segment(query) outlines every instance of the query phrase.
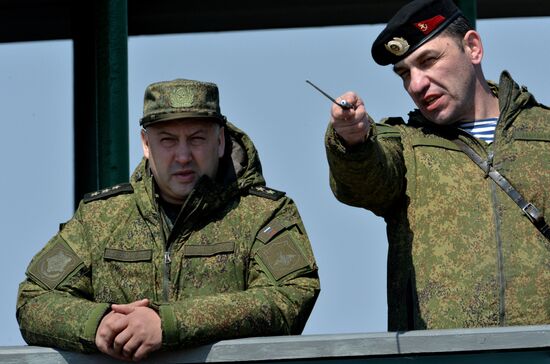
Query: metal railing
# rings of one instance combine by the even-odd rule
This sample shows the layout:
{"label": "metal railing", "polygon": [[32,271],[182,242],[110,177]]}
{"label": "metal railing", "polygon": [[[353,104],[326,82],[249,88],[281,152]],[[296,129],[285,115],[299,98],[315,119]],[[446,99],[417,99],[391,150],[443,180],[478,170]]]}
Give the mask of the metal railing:
{"label": "metal railing", "polygon": [[[462,363],[546,363],[550,363],[550,324],[540,326],[521,326],[517,327],[419,331],[357,334],[288,336],[263,337],[221,341],[214,344],[179,351],[155,353],[143,363],[278,363],[282,362],[293,363],[371,363],[382,364],[411,363],[443,363],[447,364]],[[100,354],[83,354],[30,346],[0,347],[0,363],[115,363],[119,361]]]}

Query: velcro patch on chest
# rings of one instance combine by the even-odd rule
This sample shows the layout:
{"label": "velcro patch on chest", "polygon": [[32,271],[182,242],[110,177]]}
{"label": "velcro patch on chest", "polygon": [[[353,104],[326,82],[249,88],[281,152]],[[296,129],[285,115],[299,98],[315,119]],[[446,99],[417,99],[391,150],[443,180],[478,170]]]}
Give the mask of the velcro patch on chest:
{"label": "velcro patch on chest", "polygon": [[193,245],[185,244],[183,248],[185,257],[200,257],[213,256],[219,254],[227,254],[235,252],[235,241],[229,241],[227,242],[223,242],[206,245]]}
{"label": "velcro patch on chest", "polygon": [[287,234],[276,239],[269,244],[264,246],[258,250],[257,255],[261,261],[273,276],[273,278],[277,281],[286,276],[301,269],[310,266],[290,235]]}
{"label": "velcro patch on chest", "polygon": [[83,262],[65,242],[61,240],[59,240],[41,256],[37,260],[32,263],[27,272],[28,275],[51,290],[55,289],[62,281],[80,266]]}
{"label": "velcro patch on chest", "polygon": [[116,249],[106,248],[104,252],[104,259],[109,260],[127,262],[133,262],[152,261],[152,249],[142,250],[134,250],[132,251]]}

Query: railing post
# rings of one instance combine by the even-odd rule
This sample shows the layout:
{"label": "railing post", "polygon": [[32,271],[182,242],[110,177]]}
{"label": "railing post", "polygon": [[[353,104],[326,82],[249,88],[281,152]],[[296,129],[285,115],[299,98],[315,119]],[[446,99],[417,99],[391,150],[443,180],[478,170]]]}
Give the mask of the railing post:
{"label": "railing post", "polygon": [[128,180],[129,162],[128,117],[128,65],[127,45],[128,41],[127,0],[99,0],[98,34],[97,84],[98,92],[98,150],[99,188],[107,187]]}
{"label": "railing post", "polygon": [[460,9],[473,27],[476,28],[477,10],[477,1],[475,0],[455,0],[455,2]]}
{"label": "railing post", "polygon": [[74,145],[75,187],[74,197],[75,208],[85,193],[128,180],[129,160],[128,121],[128,92],[127,51],[128,30],[127,13],[127,0],[100,0],[87,3],[89,8],[73,7],[74,78]]}

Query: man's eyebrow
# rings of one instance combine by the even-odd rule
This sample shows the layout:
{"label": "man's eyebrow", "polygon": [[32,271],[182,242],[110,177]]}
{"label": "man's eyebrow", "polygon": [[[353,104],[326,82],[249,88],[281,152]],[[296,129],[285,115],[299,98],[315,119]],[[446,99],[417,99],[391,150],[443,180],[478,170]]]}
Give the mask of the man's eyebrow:
{"label": "man's eyebrow", "polygon": [[198,130],[193,131],[188,135],[193,136],[194,136],[198,134],[199,134],[203,133],[202,134],[207,132],[207,131],[206,127],[201,127],[197,129]]}
{"label": "man's eyebrow", "polygon": [[[436,54],[445,52],[446,48],[440,52],[438,52],[438,50],[430,48],[425,48],[427,49],[419,49],[415,51],[413,62],[415,62],[424,58],[431,55],[436,55]],[[409,69],[405,66],[400,66],[394,65],[393,67],[393,71],[398,74],[401,70],[402,71]]]}
{"label": "man's eyebrow", "polygon": [[404,71],[408,68],[405,66],[400,66],[394,65],[393,68],[393,72],[397,74],[400,74],[400,72]]}

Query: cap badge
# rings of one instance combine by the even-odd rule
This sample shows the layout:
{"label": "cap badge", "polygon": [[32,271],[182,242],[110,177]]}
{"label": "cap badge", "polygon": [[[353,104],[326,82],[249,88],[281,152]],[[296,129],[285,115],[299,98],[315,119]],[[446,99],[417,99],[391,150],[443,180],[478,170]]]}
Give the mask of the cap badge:
{"label": "cap badge", "polygon": [[394,37],[394,38],[387,43],[386,42],[385,47],[388,51],[397,56],[400,56],[406,53],[410,47],[408,42],[403,38]]}

